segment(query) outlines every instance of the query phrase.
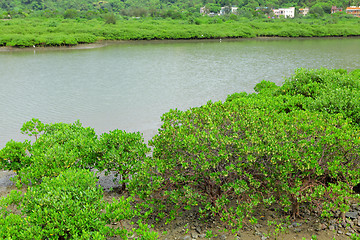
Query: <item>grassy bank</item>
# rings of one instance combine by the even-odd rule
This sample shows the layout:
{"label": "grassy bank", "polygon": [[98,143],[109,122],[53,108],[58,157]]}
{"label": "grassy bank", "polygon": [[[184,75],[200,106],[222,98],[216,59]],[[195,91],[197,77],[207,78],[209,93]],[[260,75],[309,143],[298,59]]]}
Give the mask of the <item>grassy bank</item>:
{"label": "grassy bank", "polygon": [[87,19],[33,18],[0,20],[0,46],[27,47],[34,46],[52,46],[75,45],[82,43],[92,43],[101,40],[142,40],[165,39],[197,39],[230,38],[277,37],[315,37],[360,36],[360,26],[358,18],[348,19],[331,19],[327,20],[305,19],[271,19],[255,20],[251,21],[247,19],[235,21],[230,20],[225,22],[219,21],[209,18],[200,18],[193,21],[185,20],[175,20],[167,19],[163,20],[143,19],[132,19],[117,21],[116,24],[105,24],[104,20],[99,19],[85,20]]}

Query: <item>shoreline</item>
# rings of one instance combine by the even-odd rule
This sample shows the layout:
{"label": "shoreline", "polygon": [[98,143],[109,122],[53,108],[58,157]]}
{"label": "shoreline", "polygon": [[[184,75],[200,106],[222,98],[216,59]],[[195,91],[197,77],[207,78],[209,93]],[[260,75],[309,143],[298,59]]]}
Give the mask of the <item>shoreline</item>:
{"label": "shoreline", "polygon": [[284,37],[274,36],[272,37],[266,36],[262,37],[246,38],[221,38],[193,39],[169,39],[137,40],[100,40],[93,43],[83,43],[75,45],[65,46],[54,46],[32,47],[20,47],[0,46],[0,52],[16,52],[37,51],[60,50],[80,50],[101,48],[113,45],[127,44],[148,43],[150,44],[184,42],[223,42],[252,41],[279,41],[300,40],[333,39],[337,39],[342,38],[346,39],[351,38],[356,38],[360,39],[360,36],[346,36],[348,37],[340,36],[332,36],[320,37],[322,36],[314,37]]}

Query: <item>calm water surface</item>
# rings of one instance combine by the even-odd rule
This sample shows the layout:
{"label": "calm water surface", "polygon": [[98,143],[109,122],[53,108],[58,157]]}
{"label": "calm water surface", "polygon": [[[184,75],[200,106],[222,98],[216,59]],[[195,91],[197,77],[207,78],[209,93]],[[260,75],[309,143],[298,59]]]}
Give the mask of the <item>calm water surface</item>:
{"label": "calm water surface", "polygon": [[150,139],[161,125],[160,116],[171,108],[186,109],[204,104],[209,100],[215,101],[224,100],[228,94],[241,91],[252,92],[255,85],[264,79],[280,84],[297,68],[341,68],[352,70],[360,67],[360,38],[335,39],[251,40],[229,41],[169,41],[139,42],[115,44],[102,48],[74,50],[34,50],[7,52],[0,52],[0,149],[10,139],[23,140],[19,130],[23,123],[34,117],[46,123],[55,122],[73,122],[78,119],[86,126],[93,127],[98,134],[116,129],[143,132],[145,139]]}

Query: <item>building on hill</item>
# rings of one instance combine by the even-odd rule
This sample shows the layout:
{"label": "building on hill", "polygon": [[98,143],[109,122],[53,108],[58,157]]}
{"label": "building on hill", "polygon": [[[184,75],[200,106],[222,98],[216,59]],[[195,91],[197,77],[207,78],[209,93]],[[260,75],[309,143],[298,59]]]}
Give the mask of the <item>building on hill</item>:
{"label": "building on hill", "polygon": [[229,13],[233,14],[237,14],[238,7],[233,7],[235,6],[230,7],[228,6],[224,6],[226,7],[221,7],[221,9],[219,15],[224,15]]}
{"label": "building on hill", "polygon": [[360,7],[352,6],[346,8],[346,13],[349,14],[350,14],[356,17],[360,17]]}
{"label": "building on hill", "polygon": [[200,7],[200,14],[204,15],[209,13],[207,8],[204,6],[205,7]]}
{"label": "building on hill", "polygon": [[332,13],[342,12],[343,9],[341,8],[337,8],[336,6],[332,6],[331,10],[331,14]]}
{"label": "building on hill", "polygon": [[270,17],[269,15],[270,15],[271,12],[272,14],[272,9],[271,9],[267,7],[256,7],[255,12],[258,14],[265,14],[263,15]]}
{"label": "building on hill", "polygon": [[204,15],[202,16],[207,15],[212,17],[216,15],[214,12],[210,12],[210,9],[205,7],[206,6],[200,8],[200,14]]}
{"label": "building on hill", "polygon": [[299,14],[305,16],[309,13],[309,8],[307,7],[303,8],[300,8],[299,10]]}
{"label": "building on hill", "polygon": [[255,11],[260,11],[264,12],[268,11],[268,7],[256,7]]}
{"label": "building on hill", "polygon": [[285,8],[273,9],[274,15],[279,18],[280,16],[284,16],[286,18],[294,18],[295,14],[295,7],[291,7],[289,8]]}
{"label": "building on hill", "polygon": [[[237,14],[238,7],[232,6],[233,7],[226,6],[221,8],[219,13],[216,14],[219,15],[232,14]],[[211,16],[215,16],[216,15],[214,12],[210,12],[210,9],[209,9],[204,6],[200,8],[200,14],[205,15]]]}

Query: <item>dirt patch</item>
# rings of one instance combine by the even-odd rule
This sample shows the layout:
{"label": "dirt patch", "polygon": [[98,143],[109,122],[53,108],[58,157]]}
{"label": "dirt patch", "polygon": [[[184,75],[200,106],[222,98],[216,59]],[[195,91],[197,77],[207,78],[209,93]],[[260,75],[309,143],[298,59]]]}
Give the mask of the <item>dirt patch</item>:
{"label": "dirt patch", "polygon": [[[334,239],[340,240],[345,239],[350,239],[351,234],[358,233],[360,229],[352,220],[347,219],[347,223],[342,223],[336,219],[329,221],[322,221],[311,213],[307,214],[303,214],[301,219],[291,220],[288,214],[278,212],[273,208],[269,209],[257,209],[255,216],[259,221],[255,224],[245,224],[241,230],[237,232],[233,232],[217,218],[209,218],[204,220],[200,220],[199,212],[195,209],[190,211],[183,211],[171,224],[165,224],[163,220],[158,222],[154,221],[149,223],[153,226],[153,230],[158,232],[161,240],[168,240],[172,239],[183,240],[206,239],[250,240],[259,239],[259,240],[282,239],[297,239],[302,240],[319,239],[323,240]],[[208,233],[211,233],[213,237],[207,238]]]}

